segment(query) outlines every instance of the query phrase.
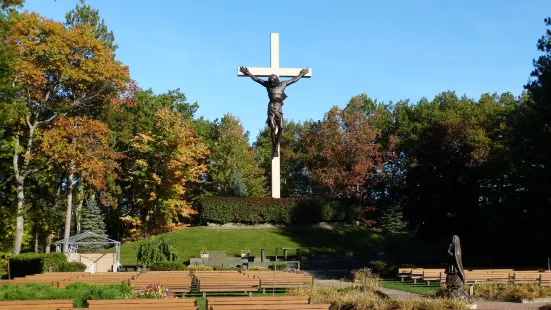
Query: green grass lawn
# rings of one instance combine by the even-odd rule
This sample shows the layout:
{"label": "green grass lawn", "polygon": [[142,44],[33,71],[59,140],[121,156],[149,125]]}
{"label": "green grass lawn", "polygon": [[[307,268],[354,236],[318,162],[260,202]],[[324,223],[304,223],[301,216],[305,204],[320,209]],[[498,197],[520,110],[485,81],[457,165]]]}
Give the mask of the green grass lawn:
{"label": "green grass lawn", "polygon": [[[201,250],[215,251],[220,250],[226,250],[228,257],[238,256],[242,250],[250,250],[252,256],[260,256],[260,248],[265,248],[267,256],[274,255],[275,248],[290,247],[315,247],[314,255],[333,254],[343,255],[345,250],[350,249],[354,251],[354,255],[360,257],[373,254],[382,251],[408,260],[414,258],[417,253],[428,255],[429,247],[406,237],[396,237],[386,236],[361,227],[332,228],[256,229],[218,229],[203,227],[192,227],[165,234],[173,239],[173,243],[181,261],[187,261],[191,257],[198,257]],[[138,244],[142,241],[124,243],[121,247],[121,264],[135,264]],[[288,255],[293,255],[295,251],[291,251]],[[282,255],[280,249],[278,255]]]}
{"label": "green grass lawn", "polygon": [[382,287],[392,289],[425,295],[433,295],[437,293],[440,289],[440,283],[432,281],[429,287],[426,282],[420,281],[415,284],[411,280],[407,280],[403,281],[391,279],[383,279],[379,281],[379,282]]}

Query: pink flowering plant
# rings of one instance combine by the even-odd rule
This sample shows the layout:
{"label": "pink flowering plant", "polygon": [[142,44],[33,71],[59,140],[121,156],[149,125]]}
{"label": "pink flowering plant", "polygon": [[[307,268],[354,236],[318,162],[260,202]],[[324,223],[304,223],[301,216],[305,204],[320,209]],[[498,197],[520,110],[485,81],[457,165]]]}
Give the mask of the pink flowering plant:
{"label": "pink flowering plant", "polygon": [[137,299],[165,299],[173,297],[173,295],[170,289],[165,288],[161,285],[160,284],[156,284],[154,285],[150,283],[145,289],[141,289],[135,292],[133,297]]}

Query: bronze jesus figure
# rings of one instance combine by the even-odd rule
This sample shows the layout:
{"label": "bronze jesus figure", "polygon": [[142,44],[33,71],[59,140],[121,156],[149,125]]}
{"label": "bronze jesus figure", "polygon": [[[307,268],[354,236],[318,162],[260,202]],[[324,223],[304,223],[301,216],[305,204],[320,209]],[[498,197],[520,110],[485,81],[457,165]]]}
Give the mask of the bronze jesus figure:
{"label": "bronze jesus figure", "polygon": [[253,80],[266,88],[268,93],[269,98],[267,123],[271,130],[272,150],[272,157],[278,157],[278,146],[280,142],[282,131],[283,121],[282,108],[283,102],[287,97],[284,91],[286,87],[296,82],[310,71],[308,68],[302,69],[299,74],[291,79],[283,81],[280,81],[278,75],[272,74],[267,81],[259,78],[249,72],[248,68],[244,67],[240,67],[239,71],[248,76]]}

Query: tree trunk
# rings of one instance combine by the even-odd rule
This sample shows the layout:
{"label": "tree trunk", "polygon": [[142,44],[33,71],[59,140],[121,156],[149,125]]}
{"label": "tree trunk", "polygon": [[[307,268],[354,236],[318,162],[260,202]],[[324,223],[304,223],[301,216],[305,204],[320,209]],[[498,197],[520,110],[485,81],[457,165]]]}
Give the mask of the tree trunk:
{"label": "tree trunk", "polygon": [[[73,189],[73,184],[74,174],[75,173],[71,172],[68,177],[68,186],[67,203],[66,218],[64,235],[64,239],[70,238],[71,230],[72,207]],[[68,245],[66,242],[63,246],[63,253],[68,253]]]}
{"label": "tree trunk", "polygon": [[15,235],[15,239],[13,251],[13,255],[18,255],[21,250],[22,242],[24,231],[24,214],[23,216],[24,208],[24,178],[20,177],[16,177],[16,185],[17,207],[16,228]]}
{"label": "tree trunk", "polygon": [[50,253],[51,247],[52,238],[52,234],[51,233],[49,234],[48,235],[46,239],[45,252],[46,253]]}
{"label": "tree trunk", "polygon": [[34,252],[37,253],[38,253],[39,242],[38,239],[38,233],[39,227],[38,229],[38,224],[35,224],[34,231]]}
{"label": "tree trunk", "polygon": [[78,194],[78,203],[75,208],[75,212],[76,230],[76,234],[80,233],[81,231],[81,220],[82,210],[84,199],[84,188],[83,184],[81,180],[79,180],[79,184],[77,188]]}
{"label": "tree trunk", "polygon": [[30,116],[26,116],[26,122],[29,129],[27,143],[22,167],[19,166],[20,148],[20,137],[18,134],[15,138],[15,144],[13,158],[13,165],[16,187],[16,195],[17,205],[15,237],[13,251],[13,255],[18,255],[21,250],[22,242],[24,231],[24,203],[25,199],[24,192],[24,184],[26,177],[29,172],[29,165],[32,153],[32,149],[34,137],[34,132],[38,125],[38,121],[36,119],[37,115],[35,115],[35,121],[31,125]]}

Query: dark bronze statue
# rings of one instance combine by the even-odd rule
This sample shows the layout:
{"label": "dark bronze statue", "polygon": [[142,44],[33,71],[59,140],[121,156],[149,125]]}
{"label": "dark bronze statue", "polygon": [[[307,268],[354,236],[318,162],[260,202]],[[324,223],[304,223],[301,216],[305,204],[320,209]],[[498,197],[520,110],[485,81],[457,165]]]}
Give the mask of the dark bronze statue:
{"label": "dark bronze statue", "polygon": [[286,87],[296,82],[310,71],[306,68],[301,70],[299,74],[291,79],[283,81],[280,81],[277,75],[273,74],[266,80],[261,79],[250,73],[246,67],[240,67],[239,71],[248,76],[253,80],[266,88],[268,92],[269,99],[267,123],[271,130],[272,150],[272,157],[278,157],[278,147],[280,142],[282,131],[283,121],[282,108],[283,102],[287,97],[284,91]]}
{"label": "dark bronze statue", "polygon": [[451,298],[467,302],[471,301],[464,287],[465,283],[465,277],[462,260],[460,241],[459,236],[455,235],[452,238],[452,242],[448,248],[448,266],[446,270],[446,289],[439,294],[443,297]]}

